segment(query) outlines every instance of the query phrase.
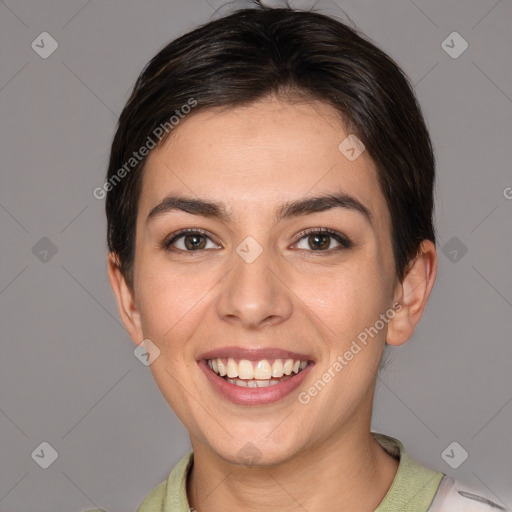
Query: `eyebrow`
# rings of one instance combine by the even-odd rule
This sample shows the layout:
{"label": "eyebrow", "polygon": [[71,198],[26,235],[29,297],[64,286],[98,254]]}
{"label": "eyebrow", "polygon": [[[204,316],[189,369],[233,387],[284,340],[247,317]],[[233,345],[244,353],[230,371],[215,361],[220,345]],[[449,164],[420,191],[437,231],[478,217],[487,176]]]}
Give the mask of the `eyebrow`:
{"label": "eyebrow", "polygon": [[[360,213],[372,226],[373,220],[370,210],[356,198],[345,193],[335,193],[286,202],[279,207],[274,216],[275,222],[287,219],[304,216],[314,213],[326,211],[335,208],[343,208]],[[230,224],[233,220],[232,214],[228,213],[224,203],[197,198],[186,197],[181,195],[167,195],[159,204],[152,208],[145,222],[171,211],[182,211],[187,213],[221,220]]]}

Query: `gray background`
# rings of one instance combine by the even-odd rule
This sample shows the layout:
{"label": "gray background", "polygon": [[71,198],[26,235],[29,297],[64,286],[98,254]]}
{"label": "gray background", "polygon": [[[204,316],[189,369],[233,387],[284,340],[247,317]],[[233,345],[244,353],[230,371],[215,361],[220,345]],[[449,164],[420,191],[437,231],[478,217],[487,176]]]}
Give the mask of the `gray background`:
{"label": "gray background", "polygon": [[[8,0],[0,2],[1,74],[0,78],[1,224],[0,315],[2,336],[0,386],[0,509],[6,512],[78,511],[98,507],[114,512],[134,511],[148,492],[166,477],[175,463],[190,449],[187,433],[163,399],[148,369],[132,354],[135,347],[121,325],[106,273],[104,202],[91,194],[103,181],[116,120],[142,67],[166,43],[200,23],[227,13],[226,8],[214,13],[224,2],[199,0],[188,1]],[[512,170],[512,30],[512,4],[508,1],[337,0],[356,25],[402,66],[413,82],[431,132],[438,160],[437,223],[439,231],[439,275],[428,308],[412,339],[404,347],[393,349],[390,363],[378,382],[372,429],[399,438],[415,458],[485,492],[499,503],[512,507],[512,310]],[[45,60],[30,45],[44,30],[50,33],[60,46]],[[455,440],[470,454],[457,469],[452,469],[440,454]],[[50,467],[43,470],[31,455],[41,442],[48,442],[59,455]],[[455,30],[470,44],[459,58],[452,58],[441,44]],[[315,10],[344,17],[333,2],[319,1]],[[456,446],[451,460],[460,459],[462,451]],[[461,41],[447,42],[457,50]]]}

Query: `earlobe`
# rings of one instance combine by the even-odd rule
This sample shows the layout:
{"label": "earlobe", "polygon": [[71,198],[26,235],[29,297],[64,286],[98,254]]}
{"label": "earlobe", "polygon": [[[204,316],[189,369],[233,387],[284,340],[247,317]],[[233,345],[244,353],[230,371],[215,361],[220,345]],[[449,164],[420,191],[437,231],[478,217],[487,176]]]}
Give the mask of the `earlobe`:
{"label": "earlobe", "polygon": [[138,345],[144,339],[142,331],[139,312],[135,302],[133,290],[129,287],[123,274],[121,271],[117,255],[113,253],[109,253],[107,261],[109,280],[117,303],[119,314],[124,325],[134,343]]}
{"label": "earlobe", "polygon": [[424,311],[434,284],[437,272],[437,253],[434,243],[429,240],[425,240],[421,243],[418,255],[410,266],[402,282],[397,285],[394,300],[401,303],[401,307],[389,322],[386,338],[387,344],[397,346],[404,344],[411,336]]}

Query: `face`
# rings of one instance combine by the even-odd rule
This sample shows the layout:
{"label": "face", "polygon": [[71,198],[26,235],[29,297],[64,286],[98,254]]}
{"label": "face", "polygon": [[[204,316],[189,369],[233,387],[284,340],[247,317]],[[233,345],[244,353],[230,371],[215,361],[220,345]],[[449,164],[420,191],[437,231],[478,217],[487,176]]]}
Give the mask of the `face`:
{"label": "face", "polygon": [[[202,448],[236,464],[248,446],[256,447],[260,464],[280,463],[349,429],[369,429],[374,385],[386,338],[387,322],[395,297],[396,287],[389,212],[378,184],[376,169],[366,151],[352,161],[338,148],[347,136],[335,110],[323,103],[293,104],[270,98],[248,107],[197,113],[181,122],[164,145],[152,151],[147,160],[137,219],[133,302],[136,328],[131,333],[137,344],[148,337],[161,352],[150,367],[161,392],[190,433],[194,449]],[[245,382],[246,370],[273,381],[268,386],[244,387],[216,375],[205,360],[218,358]],[[268,371],[279,375],[288,358],[301,369],[295,361],[308,361],[306,368],[283,379],[268,378]],[[311,201],[329,194],[339,200]]]}

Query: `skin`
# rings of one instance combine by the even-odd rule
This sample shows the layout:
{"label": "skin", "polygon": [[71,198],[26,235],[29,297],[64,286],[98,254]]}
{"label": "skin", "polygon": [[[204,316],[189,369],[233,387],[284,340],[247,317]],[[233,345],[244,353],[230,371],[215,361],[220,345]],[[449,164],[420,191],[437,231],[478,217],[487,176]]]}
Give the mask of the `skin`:
{"label": "skin", "polygon": [[[390,488],[399,464],[369,434],[376,376],[386,342],[397,347],[409,339],[424,310],[436,277],[437,259],[434,243],[425,240],[402,283],[396,279],[391,242],[391,217],[377,182],[375,165],[366,151],[351,162],[337,148],[348,134],[334,109],[320,102],[292,103],[270,97],[248,107],[195,113],[182,121],[165,144],[149,153],[138,210],[133,290],[128,286],[111,253],[108,260],[109,277],[124,324],[135,344],[149,337],[161,352],[150,368],[163,395],[188,430],[194,452],[194,464],[187,483],[188,503],[199,512],[252,511],[347,510],[374,511]],[[278,402],[264,406],[238,406],[217,395],[196,363],[201,352],[228,345],[283,348],[310,355],[317,363],[299,389]],[[272,215],[283,202],[342,191],[356,197],[372,212],[373,225],[356,211],[339,208],[275,222]],[[376,336],[306,406],[297,400],[297,394],[308,389],[348,348],[357,335],[390,309],[396,300],[403,306]],[[224,202],[233,219],[231,223],[179,211],[171,211],[146,222],[149,211],[170,193]],[[166,252],[158,243],[181,228],[201,228],[211,234],[203,251],[186,251],[184,237],[174,243],[177,252]],[[326,250],[315,250],[310,237],[297,238],[305,228],[329,228],[345,235],[353,242],[352,248],[337,250],[338,242],[331,238]],[[263,253],[250,265],[236,253],[236,247],[249,235],[261,245]],[[250,441],[262,453],[253,467],[242,465],[237,453]]]}

